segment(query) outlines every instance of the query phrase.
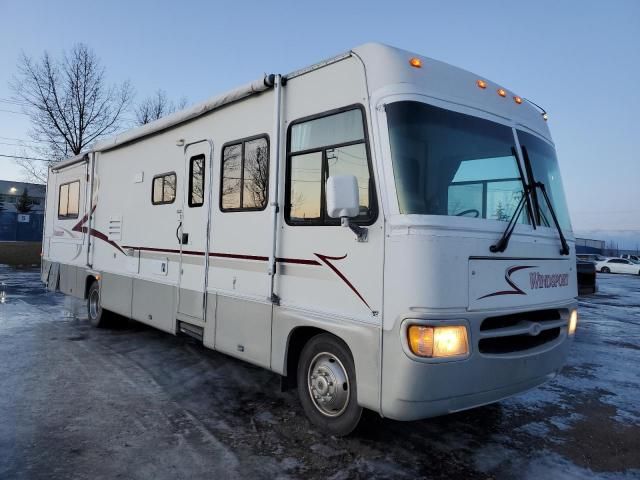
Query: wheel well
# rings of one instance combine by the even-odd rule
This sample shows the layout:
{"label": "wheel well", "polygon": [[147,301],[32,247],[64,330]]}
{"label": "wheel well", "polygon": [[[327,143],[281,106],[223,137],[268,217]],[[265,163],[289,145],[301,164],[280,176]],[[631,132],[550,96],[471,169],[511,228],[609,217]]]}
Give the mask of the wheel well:
{"label": "wheel well", "polygon": [[332,333],[319,328],[313,327],[297,327],[290,333],[288,343],[286,361],[286,374],[282,379],[282,391],[297,387],[297,373],[298,361],[303,348],[310,339],[318,334],[327,333]]}
{"label": "wheel well", "polygon": [[93,283],[98,281],[96,277],[92,275],[88,275],[86,279],[85,284],[84,298],[87,299],[88,297],[89,290],[91,286]]}

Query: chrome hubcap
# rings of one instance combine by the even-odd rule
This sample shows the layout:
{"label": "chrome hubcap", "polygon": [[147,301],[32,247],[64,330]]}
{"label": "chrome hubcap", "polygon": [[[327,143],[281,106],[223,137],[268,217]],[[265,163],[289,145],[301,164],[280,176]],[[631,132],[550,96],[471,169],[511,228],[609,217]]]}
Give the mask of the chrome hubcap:
{"label": "chrome hubcap", "polygon": [[324,352],[315,356],[310,364],[308,372],[308,388],[310,395],[315,407],[324,415],[334,417],[342,414],[347,407],[349,402],[349,379],[345,369],[339,359],[332,354]]}
{"label": "chrome hubcap", "polygon": [[93,290],[89,298],[89,313],[91,317],[91,319],[96,319],[98,315],[99,303],[99,293],[97,290]]}

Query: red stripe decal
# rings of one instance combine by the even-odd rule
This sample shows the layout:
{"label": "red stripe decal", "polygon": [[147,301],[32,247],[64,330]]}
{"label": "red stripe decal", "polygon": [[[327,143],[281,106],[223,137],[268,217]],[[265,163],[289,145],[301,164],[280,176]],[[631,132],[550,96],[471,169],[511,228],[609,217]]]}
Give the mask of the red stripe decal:
{"label": "red stripe decal", "polygon": [[365,304],[369,310],[373,310],[359,292],[347,278],[341,273],[339,269],[332,264],[331,261],[342,260],[346,258],[347,254],[341,257],[333,257],[320,254],[314,253],[318,258],[336,273],[340,278],[358,297]]}
{"label": "red stripe decal", "polygon": [[88,220],[90,216],[96,209],[97,205],[94,205],[92,208],[90,213],[85,214],[82,218],[72,229],[72,231],[87,233],[91,236],[95,237],[104,241],[111,245],[122,253],[126,256],[126,253],[114,242],[108,239],[108,236],[101,232],[95,229],[90,230],[86,227],[84,225]]}
{"label": "red stripe decal", "polygon": [[306,265],[319,266],[321,265],[318,261],[314,260],[299,259],[287,258],[282,258],[278,257],[276,260],[280,263],[297,264]]}
{"label": "red stripe decal", "polygon": [[264,261],[268,261],[269,259],[268,257],[251,255],[234,254],[226,253],[222,253],[210,252],[208,255],[212,257],[223,258],[242,259],[245,260]]}

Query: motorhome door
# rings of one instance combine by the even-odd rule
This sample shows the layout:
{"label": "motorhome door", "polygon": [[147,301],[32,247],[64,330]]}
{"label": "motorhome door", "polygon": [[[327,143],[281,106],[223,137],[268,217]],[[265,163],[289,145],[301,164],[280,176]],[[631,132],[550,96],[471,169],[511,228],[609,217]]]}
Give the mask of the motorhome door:
{"label": "motorhome door", "polygon": [[208,247],[210,216],[209,201],[211,186],[211,156],[213,145],[210,140],[202,140],[185,145],[185,169],[182,208],[178,215],[177,241],[180,245],[180,273],[177,316],[179,320],[188,321],[192,320],[205,321],[205,311],[206,273],[208,266]]}

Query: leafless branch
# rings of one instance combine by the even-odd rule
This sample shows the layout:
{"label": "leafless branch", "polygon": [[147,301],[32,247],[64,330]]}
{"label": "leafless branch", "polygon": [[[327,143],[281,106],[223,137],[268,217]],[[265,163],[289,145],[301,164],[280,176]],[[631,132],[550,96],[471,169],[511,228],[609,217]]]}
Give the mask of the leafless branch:
{"label": "leafless branch", "polygon": [[[10,84],[16,99],[26,104],[24,110],[31,120],[32,129],[30,135],[34,141],[45,142],[44,147],[32,148],[41,155],[55,162],[84,151],[97,139],[116,133],[121,128],[123,114],[131,104],[133,90],[128,82],[117,85],[108,85],[105,76],[105,69],[94,52],[86,44],[78,44],[56,61],[46,51],[39,60],[34,60],[23,53],[18,62],[18,73]],[[28,176],[41,180],[46,177],[47,164],[33,164],[26,160],[20,162]]]}
{"label": "leafless branch", "polygon": [[176,105],[170,100],[164,90],[157,90],[153,95],[142,100],[135,108],[136,125],[144,125],[153,121],[157,120],[174,112],[177,110],[185,108],[187,104],[187,99],[183,96]]}

